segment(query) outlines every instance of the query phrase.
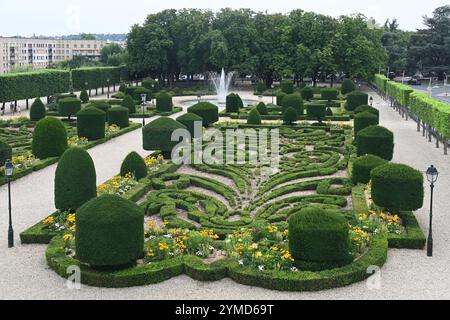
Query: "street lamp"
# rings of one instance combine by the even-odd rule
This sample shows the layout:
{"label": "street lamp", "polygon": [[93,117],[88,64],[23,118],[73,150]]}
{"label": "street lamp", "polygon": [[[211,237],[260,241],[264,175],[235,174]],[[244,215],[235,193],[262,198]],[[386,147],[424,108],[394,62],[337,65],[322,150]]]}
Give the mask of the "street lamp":
{"label": "street lamp", "polygon": [[427,254],[428,258],[433,256],[433,245],[432,230],[432,226],[433,204],[433,197],[434,185],[436,182],[438,178],[439,173],[436,168],[432,165],[427,169],[426,173],[427,179],[430,183],[431,194],[430,201],[430,212],[429,229],[429,233],[427,243]]}
{"label": "street lamp", "polygon": [[258,98],[261,103],[263,100],[263,96],[261,95],[259,95]]}
{"label": "street lamp", "polygon": [[[86,90],[88,90],[88,83],[86,80],[85,85]],[[89,98],[91,95],[91,91],[89,88]]]}
{"label": "street lamp", "polygon": [[201,95],[199,94],[197,95],[198,103],[202,102],[201,101]]}
{"label": "street lamp", "polygon": [[5,163],[5,175],[7,179],[8,183],[8,197],[9,219],[8,240],[8,248],[10,248],[14,247],[14,233],[12,225],[11,203],[11,182],[13,175],[14,167],[10,160],[8,159]]}
{"label": "street lamp", "polygon": [[374,100],[372,96],[371,96],[369,100],[370,104],[370,106],[373,106],[373,102]]}
{"label": "street lamp", "polygon": [[274,103],[274,89],[275,87],[273,83],[271,86],[271,90],[272,102],[272,106]]}
{"label": "street lamp", "polygon": [[143,124],[143,128],[145,125],[145,110],[147,94],[141,94],[142,106],[142,114]]}
{"label": "street lamp", "polygon": [[108,85],[107,92],[107,97],[109,100],[110,96],[110,80],[108,77],[107,82],[107,87]]}
{"label": "street lamp", "polygon": [[448,83],[448,77],[446,73],[444,73],[445,78],[444,81],[445,96],[447,97],[448,95],[448,87],[447,89]]}

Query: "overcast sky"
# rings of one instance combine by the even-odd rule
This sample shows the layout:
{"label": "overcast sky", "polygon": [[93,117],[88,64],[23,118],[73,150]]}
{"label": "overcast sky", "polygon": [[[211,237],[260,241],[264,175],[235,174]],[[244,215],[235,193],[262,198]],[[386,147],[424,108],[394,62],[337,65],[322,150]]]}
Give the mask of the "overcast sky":
{"label": "overcast sky", "polygon": [[375,19],[381,24],[388,18],[396,17],[399,21],[401,29],[414,30],[422,27],[422,15],[431,15],[436,7],[448,4],[450,0],[244,0],[110,0],[0,0],[0,36],[11,36],[15,35],[30,36],[34,34],[39,35],[60,35],[84,32],[89,33],[127,33],[131,25],[143,22],[147,14],[170,8],[196,8],[218,10],[224,7],[240,8],[245,7],[258,11],[279,12],[285,13],[298,8],[309,11],[335,16],[360,12]]}

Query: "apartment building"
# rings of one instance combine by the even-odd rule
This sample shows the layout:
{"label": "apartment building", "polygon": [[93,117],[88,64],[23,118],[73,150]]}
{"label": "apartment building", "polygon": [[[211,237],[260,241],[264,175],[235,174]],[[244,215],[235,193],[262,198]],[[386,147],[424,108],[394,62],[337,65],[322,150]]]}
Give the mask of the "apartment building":
{"label": "apartment building", "polygon": [[50,63],[59,62],[66,60],[70,60],[75,56],[79,55],[88,57],[92,59],[97,59],[100,57],[102,48],[106,45],[106,41],[90,40],[69,40],[47,39],[15,38],[0,37],[0,74],[7,73],[17,67],[23,67],[32,66],[33,69],[45,69]]}

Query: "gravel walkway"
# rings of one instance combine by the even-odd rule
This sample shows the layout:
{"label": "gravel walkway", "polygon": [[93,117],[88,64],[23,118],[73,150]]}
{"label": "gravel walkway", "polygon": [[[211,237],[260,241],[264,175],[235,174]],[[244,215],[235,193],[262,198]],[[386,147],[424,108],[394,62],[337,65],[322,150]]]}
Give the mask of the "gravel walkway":
{"label": "gravel walkway", "polygon": [[[311,293],[299,293],[279,292],[236,284],[230,279],[209,283],[198,282],[184,275],[156,285],[122,289],[105,289],[82,286],[81,290],[68,290],[64,280],[47,267],[44,254],[46,245],[21,245],[18,239],[18,234],[53,211],[53,181],[55,165],[23,178],[13,183],[13,213],[16,236],[16,248],[7,249],[7,197],[6,186],[0,187],[0,269],[1,299],[184,299],[369,299],[439,299],[450,298],[450,252],[448,245],[450,238],[450,217],[447,212],[450,207],[450,198],[447,194],[450,183],[450,169],[448,165],[449,158],[442,155],[442,149],[436,149],[434,143],[429,143],[416,131],[416,125],[411,121],[404,120],[372,93],[375,99],[375,106],[381,109],[381,123],[394,131],[396,140],[395,161],[406,163],[424,171],[432,162],[441,172],[436,188],[434,236],[435,254],[434,258],[427,258],[425,251],[409,250],[390,250],[388,261],[381,272],[381,290],[369,290],[364,282],[338,289]],[[99,146],[89,151],[95,162],[99,183],[119,172],[121,160],[132,150],[145,154],[141,147],[141,131],[138,130]],[[428,191],[424,208],[416,213],[423,228],[426,229],[428,218]]]}

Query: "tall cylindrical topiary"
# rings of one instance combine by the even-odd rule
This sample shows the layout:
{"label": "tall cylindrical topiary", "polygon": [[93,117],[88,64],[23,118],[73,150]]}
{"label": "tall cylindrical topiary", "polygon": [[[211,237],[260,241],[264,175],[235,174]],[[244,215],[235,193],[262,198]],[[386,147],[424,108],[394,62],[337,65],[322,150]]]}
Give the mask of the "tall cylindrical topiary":
{"label": "tall cylindrical topiary", "polygon": [[278,92],[276,95],[276,103],[278,106],[282,106],[282,103],[283,99],[286,95],[286,93],[282,92]]}
{"label": "tall cylindrical topiary", "polygon": [[354,111],[356,108],[362,105],[367,105],[368,103],[368,94],[364,92],[358,91],[353,91],[347,95],[347,98],[346,109],[350,111]]}
{"label": "tall cylindrical topiary", "polygon": [[359,131],[356,137],[357,155],[362,156],[368,154],[376,155],[384,159],[389,161],[393,159],[394,142],[394,138],[393,133],[389,130],[383,127],[379,126],[370,126],[360,131]]}
{"label": "tall cylindrical topiary", "polygon": [[370,112],[367,111],[356,114],[354,118],[354,133],[356,137],[358,133],[358,132],[370,126],[374,125],[378,125],[378,117],[374,114]]}
{"label": "tall cylindrical topiary", "polygon": [[77,147],[74,147],[67,149],[59,160],[55,175],[55,184],[54,188],[55,196],[55,207],[60,210],[65,211],[69,210],[73,211],[78,209],[82,205],[91,199],[97,197],[96,180],[96,173],[94,164],[92,159],[85,149]]}
{"label": "tall cylindrical topiary", "polygon": [[183,124],[182,124],[168,117],[161,117],[148,124],[143,128],[143,147],[145,150],[156,151],[161,150],[163,154],[165,159],[171,159],[172,150],[180,141],[172,141],[172,134],[175,130],[180,129],[188,130]]}
{"label": "tall cylindrical topiary", "polygon": [[314,97],[314,93],[311,87],[307,86],[301,90],[301,95],[303,99],[309,101]]}
{"label": "tall cylindrical topiary", "polygon": [[324,118],[325,118],[326,114],[326,106],[322,104],[314,103],[313,103],[306,105],[308,118],[315,119],[321,123]]}
{"label": "tall cylindrical topiary", "polygon": [[322,100],[332,101],[337,99],[339,93],[337,89],[333,88],[325,88],[321,90],[321,96]]}
{"label": "tall cylindrical topiary", "polygon": [[188,113],[193,113],[199,116],[203,119],[203,124],[206,128],[207,127],[216,122],[219,120],[219,116],[218,107],[215,105],[208,102],[200,102],[188,108]]}
{"label": "tall cylindrical topiary", "polygon": [[33,121],[38,121],[44,118],[45,118],[46,112],[45,106],[41,100],[40,98],[36,98],[31,106],[30,111],[30,120]]}
{"label": "tall cylindrical topiary", "polygon": [[80,99],[82,102],[83,103],[88,103],[89,101],[89,96],[86,90],[82,90],[80,94]]}
{"label": "tall cylindrical topiary", "polygon": [[128,108],[129,112],[129,114],[135,114],[136,112],[136,104],[133,98],[129,95],[125,95],[125,96],[121,103],[121,106],[124,107]]}
{"label": "tall cylindrical topiary", "polygon": [[162,91],[156,95],[156,107],[157,111],[162,112],[171,112],[173,107],[172,96],[166,92]]}
{"label": "tall cylindrical topiary", "polygon": [[288,108],[294,108],[299,116],[304,114],[304,106],[302,97],[298,94],[288,94],[283,98],[282,103],[282,110],[283,114]]}
{"label": "tall cylindrical topiary", "polygon": [[39,159],[45,159],[51,157],[58,157],[62,155],[67,148],[67,132],[65,127],[62,121],[54,117],[46,117],[37,122],[36,126],[33,133],[32,146],[32,153]]}
{"label": "tall cylindrical topiary", "polygon": [[93,268],[98,268],[105,269],[109,268],[114,269],[126,268],[144,255],[144,214],[143,209],[131,201],[115,195],[104,195],[91,200],[78,209],[76,214],[77,224],[75,241],[76,251],[76,258],[83,263],[90,265]]}
{"label": "tall cylindrical topiary", "polygon": [[342,84],[341,87],[341,93],[345,95],[355,90],[355,85],[353,81],[349,79],[345,79]]}
{"label": "tall cylindrical topiary", "polygon": [[294,86],[293,81],[289,80],[283,80],[281,83],[281,88],[282,92],[283,92],[287,94],[292,94],[294,91]]}
{"label": "tall cylindrical topiary", "polygon": [[253,108],[250,112],[248,116],[247,123],[247,124],[254,125],[260,125],[261,123],[261,117],[257,109],[255,108]]}
{"label": "tall cylindrical topiary", "polygon": [[4,166],[5,162],[12,159],[12,147],[7,143],[1,140],[0,141],[0,166]]}
{"label": "tall cylindrical topiary", "polygon": [[243,104],[242,100],[238,94],[230,93],[226,98],[226,112],[229,113],[239,113],[240,108],[243,108]]}
{"label": "tall cylindrical topiary", "polygon": [[105,125],[106,113],[101,110],[91,106],[83,109],[76,114],[77,118],[77,130],[78,136],[86,138],[90,141],[101,139],[105,137]]}
{"label": "tall cylindrical topiary", "polygon": [[65,98],[58,101],[58,115],[63,117],[65,116],[69,118],[69,119],[79,111],[81,110],[81,100],[80,100],[76,98]]}
{"label": "tall cylindrical topiary", "polygon": [[268,112],[266,104],[264,102],[260,102],[256,107],[256,108],[260,114],[261,115],[268,115]]}
{"label": "tall cylindrical topiary", "polygon": [[[190,133],[192,138],[199,138],[202,134],[203,123],[203,119],[199,116],[197,114],[191,113],[188,112],[177,118],[176,120],[182,124],[187,128]],[[199,128],[197,133],[196,135],[195,128],[196,123],[198,124]]]}
{"label": "tall cylindrical topiary", "polygon": [[379,118],[379,110],[371,106],[367,105],[362,105],[358,107],[354,110],[354,113],[355,115],[362,112],[369,112],[375,115]]}
{"label": "tall cylindrical topiary", "polygon": [[94,107],[102,111],[106,114],[108,110],[112,108],[112,106],[108,103],[101,101],[93,101],[86,107]]}
{"label": "tall cylindrical topiary", "polygon": [[370,174],[373,169],[379,166],[386,164],[388,160],[386,160],[374,155],[366,155],[359,157],[353,162],[352,173],[352,181],[356,184],[360,183],[367,184],[371,178]]}
{"label": "tall cylindrical topiary", "polygon": [[147,167],[145,163],[145,161],[140,155],[135,152],[131,152],[131,153],[127,155],[127,156],[122,163],[120,172],[121,176],[125,176],[125,175],[130,173],[133,174],[137,181],[147,176]]}
{"label": "tall cylindrical topiary", "polygon": [[124,107],[114,107],[110,109],[107,111],[108,125],[116,125],[122,129],[123,128],[129,127],[129,109]]}

